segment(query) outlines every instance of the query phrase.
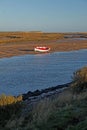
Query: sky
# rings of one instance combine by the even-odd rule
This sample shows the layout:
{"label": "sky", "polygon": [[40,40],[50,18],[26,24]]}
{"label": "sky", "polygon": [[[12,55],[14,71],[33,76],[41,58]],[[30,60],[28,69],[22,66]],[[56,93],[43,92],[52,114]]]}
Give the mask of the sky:
{"label": "sky", "polygon": [[52,32],[87,32],[87,0],[0,0],[0,31],[35,31]]}

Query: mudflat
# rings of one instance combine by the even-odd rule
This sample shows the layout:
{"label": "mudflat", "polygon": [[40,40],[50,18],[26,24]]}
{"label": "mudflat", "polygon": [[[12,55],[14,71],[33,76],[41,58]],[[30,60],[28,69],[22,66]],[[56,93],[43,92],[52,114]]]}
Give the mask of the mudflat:
{"label": "mudflat", "polygon": [[[55,52],[66,51],[70,51],[82,49],[87,49],[87,33],[77,34],[75,32],[75,34],[55,33],[50,33],[34,32],[26,32],[28,33],[22,32],[9,32],[11,33],[7,32],[6,33],[1,32],[0,35],[0,58],[15,56],[17,56],[27,54],[37,54],[40,52],[35,52],[34,49],[36,46],[46,46],[51,48],[50,53]],[[68,37],[65,36],[67,35]]]}

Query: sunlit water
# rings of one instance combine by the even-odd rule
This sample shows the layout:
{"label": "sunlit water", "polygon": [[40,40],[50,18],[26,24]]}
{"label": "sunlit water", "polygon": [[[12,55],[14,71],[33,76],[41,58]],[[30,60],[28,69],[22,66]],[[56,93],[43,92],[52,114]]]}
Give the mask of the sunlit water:
{"label": "sunlit water", "polygon": [[4,58],[0,59],[0,94],[4,93],[8,95],[17,95],[28,92],[29,91],[33,91],[37,89],[43,89],[45,88],[54,86],[70,82],[72,79],[73,72],[80,68],[81,68],[87,65],[87,50],[82,50],[78,51],[64,52],[59,52],[48,54],[27,55],[8,58]]}

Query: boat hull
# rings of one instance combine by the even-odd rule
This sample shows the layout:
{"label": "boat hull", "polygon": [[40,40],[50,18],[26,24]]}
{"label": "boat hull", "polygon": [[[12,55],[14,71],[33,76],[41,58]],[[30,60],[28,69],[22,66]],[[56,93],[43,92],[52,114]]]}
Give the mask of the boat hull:
{"label": "boat hull", "polygon": [[50,51],[50,48],[46,47],[38,47],[34,48],[35,51],[42,52],[46,52]]}

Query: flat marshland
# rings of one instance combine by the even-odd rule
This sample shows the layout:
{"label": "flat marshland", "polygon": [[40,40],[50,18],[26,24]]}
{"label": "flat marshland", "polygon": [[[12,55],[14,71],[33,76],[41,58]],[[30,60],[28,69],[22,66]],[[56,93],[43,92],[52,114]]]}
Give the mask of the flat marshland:
{"label": "flat marshland", "polygon": [[[34,51],[34,48],[37,46],[47,46],[51,48],[50,52],[63,51],[69,51],[83,49],[87,49],[87,33],[52,33],[36,32],[0,32],[0,58],[7,57],[15,56],[19,55],[30,54],[34,54],[38,53]],[[66,35],[70,36],[74,36],[73,37],[71,40],[70,37],[66,37]],[[81,40],[81,38],[86,38],[83,40]],[[77,38],[78,39],[73,39],[73,38]]]}

